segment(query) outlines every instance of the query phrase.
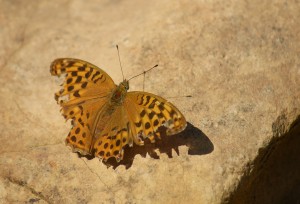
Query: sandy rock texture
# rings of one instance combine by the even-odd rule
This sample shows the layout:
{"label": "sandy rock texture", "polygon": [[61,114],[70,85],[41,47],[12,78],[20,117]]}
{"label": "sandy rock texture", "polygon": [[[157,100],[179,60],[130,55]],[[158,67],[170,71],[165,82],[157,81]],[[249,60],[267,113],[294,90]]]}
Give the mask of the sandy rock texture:
{"label": "sandy rock texture", "polygon": [[[151,1],[93,0],[87,1],[65,0],[45,1],[0,0],[0,203],[268,203],[299,202],[300,188],[299,130],[300,126],[300,1],[201,1]],[[115,44],[119,45],[125,77],[133,76],[158,63],[158,67],[146,75],[145,90],[166,97],[180,109],[189,123],[187,129],[180,134],[163,139],[156,144],[126,149],[124,160],[120,163],[105,164],[97,159],[80,157],[65,146],[64,142],[71,125],[65,122],[53,97],[59,86],[49,72],[49,66],[54,59],[64,57],[80,58],[95,64],[104,69],[118,84],[122,79]],[[131,90],[142,90],[143,76],[130,82]],[[179,97],[192,94],[192,98]]]}

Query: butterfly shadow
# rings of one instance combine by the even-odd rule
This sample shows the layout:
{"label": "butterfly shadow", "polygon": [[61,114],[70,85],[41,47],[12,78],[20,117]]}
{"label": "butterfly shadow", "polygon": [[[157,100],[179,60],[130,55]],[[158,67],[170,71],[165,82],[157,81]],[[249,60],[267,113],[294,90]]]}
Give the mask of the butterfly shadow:
{"label": "butterfly shadow", "polygon": [[135,145],[131,147],[126,146],[124,149],[124,158],[119,163],[113,158],[111,158],[106,161],[101,161],[108,167],[113,167],[115,170],[119,165],[124,165],[128,170],[132,166],[135,156],[138,154],[145,158],[147,154],[152,158],[156,159],[160,159],[159,155],[154,151],[157,150],[161,153],[167,154],[169,158],[172,158],[172,149],[180,156],[179,146],[188,146],[188,155],[202,155],[210,153],[214,150],[214,146],[208,137],[199,129],[193,126],[192,124],[188,123],[187,128],[182,132],[178,134],[170,136],[166,136],[165,130],[161,131],[162,134],[161,139],[157,139],[155,143],[150,143],[146,138],[144,146],[139,146]]}

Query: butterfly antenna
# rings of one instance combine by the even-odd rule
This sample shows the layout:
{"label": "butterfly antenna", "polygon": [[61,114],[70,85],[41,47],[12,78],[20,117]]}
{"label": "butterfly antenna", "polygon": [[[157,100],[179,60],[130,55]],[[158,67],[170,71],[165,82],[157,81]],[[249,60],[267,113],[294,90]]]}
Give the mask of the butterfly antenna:
{"label": "butterfly antenna", "polygon": [[144,71],[143,74],[144,72],[143,77],[143,91],[144,93],[145,83],[145,77],[146,73]]}
{"label": "butterfly antenna", "polygon": [[170,97],[166,97],[167,99],[174,98],[180,98],[184,97],[188,98],[193,96],[191,95],[185,95],[183,96],[176,96]]}
{"label": "butterfly antenna", "polygon": [[143,74],[146,75],[144,74],[155,68],[159,65],[157,63],[156,65],[149,69],[145,71],[143,71],[143,72],[128,79],[128,81],[139,76]]}
{"label": "butterfly antenna", "polygon": [[116,45],[117,50],[118,54],[119,62],[122,74],[123,78],[123,81],[125,79],[124,76],[122,67],[120,57],[118,45]]}

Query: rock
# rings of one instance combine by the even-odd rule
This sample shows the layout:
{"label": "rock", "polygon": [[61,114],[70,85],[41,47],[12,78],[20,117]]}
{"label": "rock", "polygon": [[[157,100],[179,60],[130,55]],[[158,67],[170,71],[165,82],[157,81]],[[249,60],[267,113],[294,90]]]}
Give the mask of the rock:
{"label": "rock", "polygon": [[[91,1],[87,2],[66,0],[54,3],[49,1],[0,1],[0,57],[0,96],[0,132],[0,198],[3,203],[202,203],[276,203],[299,201],[299,142],[300,88],[300,23],[299,3],[290,1],[261,2],[256,0],[232,2],[216,1],[184,1]],[[142,147],[127,148],[122,163],[113,162],[103,163],[94,158],[81,157],[69,150],[63,143],[71,125],[64,122],[53,96],[59,88],[49,71],[49,66],[54,59],[64,57],[80,58],[97,65],[104,70],[119,84],[122,78],[115,44],[119,45],[124,74],[127,79],[159,63],[157,68],[146,74],[145,91],[166,97],[180,109],[189,123],[187,129],[182,133]],[[143,90],[143,77],[130,81],[131,90]],[[192,94],[191,98],[181,97]]]}

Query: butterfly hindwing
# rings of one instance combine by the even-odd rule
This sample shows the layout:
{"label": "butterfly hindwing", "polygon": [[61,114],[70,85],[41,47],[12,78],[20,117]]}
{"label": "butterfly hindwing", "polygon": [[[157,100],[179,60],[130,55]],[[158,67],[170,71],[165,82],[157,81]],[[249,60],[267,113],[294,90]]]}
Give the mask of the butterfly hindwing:
{"label": "butterfly hindwing", "polygon": [[133,144],[133,142],[129,125],[128,114],[123,106],[116,106],[112,107],[108,104],[105,109],[100,115],[95,131],[94,155],[101,158],[105,161],[111,157],[115,157],[117,161],[123,160],[123,149],[128,143],[131,147]]}
{"label": "butterfly hindwing", "polygon": [[78,152],[82,154],[82,155],[86,155],[90,154],[89,151],[92,140],[89,127],[88,122],[89,121],[87,117],[88,115],[81,112],[78,112],[77,114],[72,117],[72,127],[66,139],[66,144],[72,148],[74,152]]}

